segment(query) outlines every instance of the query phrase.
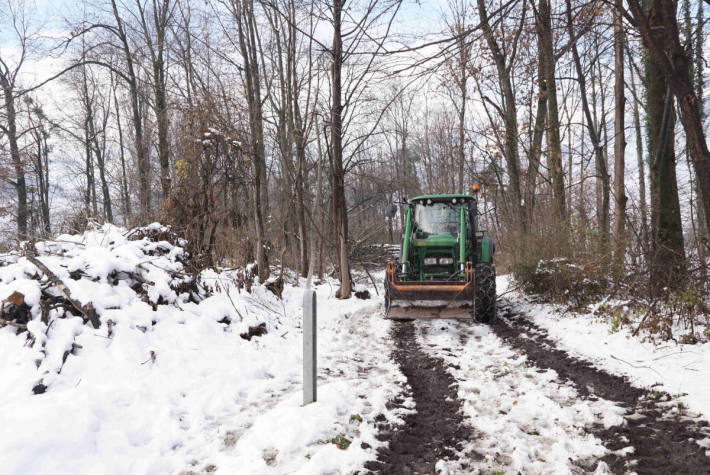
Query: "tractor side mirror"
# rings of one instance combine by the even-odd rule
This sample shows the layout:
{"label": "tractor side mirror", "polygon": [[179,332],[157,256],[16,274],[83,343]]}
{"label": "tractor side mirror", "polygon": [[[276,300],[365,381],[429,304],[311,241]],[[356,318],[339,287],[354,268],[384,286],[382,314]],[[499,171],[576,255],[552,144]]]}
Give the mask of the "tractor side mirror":
{"label": "tractor side mirror", "polygon": [[396,204],[390,204],[387,209],[385,214],[387,218],[392,219],[396,214],[398,210],[398,208]]}

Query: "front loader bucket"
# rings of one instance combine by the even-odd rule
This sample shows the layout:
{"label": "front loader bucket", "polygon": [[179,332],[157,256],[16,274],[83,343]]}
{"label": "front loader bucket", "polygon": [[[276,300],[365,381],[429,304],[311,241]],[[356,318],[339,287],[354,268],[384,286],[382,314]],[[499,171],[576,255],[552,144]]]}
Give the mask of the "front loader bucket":
{"label": "front loader bucket", "polygon": [[464,280],[450,281],[446,280],[416,281],[402,281],[397,277],[393,263],[389,263],[385,280],[385,296],[386,318],[393,319],[434,319],[439,318],[452,319],[473,318],[472,306],[475,294],[475,282],[472,264],[467,263]]}
{"label": "front loader bucket", "polygon": [[425,319],[468,319],[472,318],[472,309],[470,306],[466,307],[455,307],[453,308],[444,306],[420,307],[410,307],[390,306],[385,318],[396,320]]}

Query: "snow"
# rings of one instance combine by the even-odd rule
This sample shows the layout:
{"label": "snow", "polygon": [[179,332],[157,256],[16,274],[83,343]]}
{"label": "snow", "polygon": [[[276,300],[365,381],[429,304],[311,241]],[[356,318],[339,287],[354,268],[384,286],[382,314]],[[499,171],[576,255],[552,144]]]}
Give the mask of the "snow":
{"label": "snow", "polygon": [[[302,407],[302,378],[301,287],[286,283],[281,301],[261,285],[254,285],[252,294],[237,290],[233,273],[206,271],[201,274],[202,282],[217,292],[197,303],[175,285],[188,278],[164,270],[182,272],[182,246],[145,239],[132,240],[125,229],[106,225],[78,236],[64,236],[37,245],[38,258],[64,281],[80,304],[93,303],[102,323],[98,329],[56,309],[49,312],[48,324],[41,320],[39,272],[25,257],[2,260],[8,264],[0,268],[0,299],[20,290],[32,312],[26,333],[11,327],[0,328],[0,427],[0,461],[3,473],[186,473],[195,472],[240,473],[346,473],[358,470],[366,461],[376,458],[375,417],[382,414],[396,423],[402,415],[385,407],[387,402],[402,392],[404,378],[390,358],[389,322],[382,318],[382,300],[334,299],[336,284],[328,280],[316,287],[318,299],[318,402]],[[111,285],[111,276],[121,272],[135,272],[154,285],[143,284],[145,299],[128,278]],[[268,333],[245,341],[240,335],[259,323],[266,323]],[[344,451],[331,442],[340,435],[352,442]],[[48,389],[42,394],[32,394],[39,381]],[[85,274],[76,281],[69,274],[77,269]],[[160,232],[166,229],[155,223],[151,231]]]}
{"label": "snow", "polygon": [[[570,473],[585,465],[592,467],[598,458],[607,452],[601,441],[584,429],[598,423],[608,427],[623,423],[624,409],[608,401],[580,399],[574,388],[558,379],[556,372],[549,370],[543,371],[527,364],[525,356],[518,354],[502,342],[486,325],[467,322],[437,321],[417,321],[418,335],[421,346],[433,356],[443,358],[449,365],[449,372],[458,381],[458,396],[464,403],[463,411],[477,436],[462,451],[463,459],[481,460],[473,464],[479,473],[502,471],[509,473]],[[462,473],[461,461],[440,462],[437,467],[444,473]]]}
{"label": "snow", "polygon": [[[61,308],[42,308],[48,295],[61,296],[27,258],[18,253],[0,255],[0,301],[19,291],[30,311],[26,332],[10,326],[0,327],[0,465],[3,473],[176,473],[325,474],[360,472],[364,463],[377,457],[377,421],[383,415],[391,425],[402,424],[404,414],[417,408],[405,389],[407,381],[391,358],[393,347],[389,322],[383,318],[382,298],[370,287],[371,300],[335,299],[336,282],[326,279],[315,286],[318,302],[318,402],[302,406],[302,354],[301,305],[304,280],[288,274],[281,299],[255,282],[250,293],[239,289],[236,271],[204,270],[196,281],[184,269],[186,241],[167,238],[171,230],[155,222],[138,233],[109,225],[35,244],[38,258],[66,284],[80,305],[93,304],[102,325],[97,329]],[[606,465],[596,461],[608,451],[588,429],[594,424],[609,427],[624,423],[624,409],[604,399],[583,399],[552,370],[540,370],[529,364],[525,356],[502,342],[487,325],[456,321],[416,321],[417,338],[424,351],[444,359],[457,383],[464,414],[475,435],[461,450],[462,460],[439,460],[436,466],[442,474],[467,472],[566,473],[587,469],[606,474]],[[610,334],[608,324],[589,315],[566,313],[554,306],[532,303],[512,289],[504,298],[546,330],[559,346],[609,371],[628,376],[634,383],[684,395],[668,404],[683,403],[693,415],[710,413],[710,345],[653,345],[622,331]],[[241,335],[263,322],[268,333],[246,340]],[[509,277],[498,278],[499,294],[510,289]],[[400,396],[404,404],[387,404]],[[710,448],[710,438],[698,442]],[[381,283],[383,272],[373,275]]]}
{"label": "snow", "polygon": [[11,295],[16,292],[19,292],[23,294],[25,303],[32,307],[38,305],[41,297],[41,292],[39,283],[31,280],[26,280],[21,278],[12,281],[0,288],[0,301],[7,299]]}
{"label": "snow", "polygon": [[[597,367],[614,374],[625,376],[638,386],[657,389],[679,397],[675,400],[688,408],[690,417],[710,418],[710,343],[689,345],[670,342],[659,344],[648,341],[639,336],[633,336],[627,327],[622,327],[619,331],[611,332],[609,323],[590,313],[586,314],[565,311],[561,306],[533,303],[519,292],[511,292],[509,300],[514,303],[515,308],[525,314],[538,325],[546,330],[559,347],[574,355],[592,361]],[[498,279],[497,285],[501,294],[512,284],[507,275]]]}

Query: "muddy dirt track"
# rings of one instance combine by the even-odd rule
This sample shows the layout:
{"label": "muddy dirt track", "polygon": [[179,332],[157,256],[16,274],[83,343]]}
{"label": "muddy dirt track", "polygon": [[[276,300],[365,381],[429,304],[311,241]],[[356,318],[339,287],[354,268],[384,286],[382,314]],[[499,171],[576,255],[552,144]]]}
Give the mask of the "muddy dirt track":
{"label": "muddy dirt track", "polygon": [[[589,427],[587,431],[600,439],[610,452],[601,458],[613,473],[666,474],[710,474],[710,458],[705,455],[706,450],[694,441],[710,437],[710,428],[705,420],[681,415],[670,415],[669,410],[672,403],[668,395],[636,387],[623,378],[594,368],[589,362],[576,358],[557,348],[545,331],[514,310],[511,305],[499,309],[499,318],[491,327],[492,331],[510,347],[523,353],[531,364],[541,369],[555,370],[561,381],[572,383],[581,398],[594,400],[600,398],[614,402],[627,410],[624,424],[606,429],[602,425]],[[461,410],[462,404],[457,395],[458,386],[443,360],[426,354],[417,342],[415,322],[393,322],[391,334],[397,345],[392,355],[407,379],[417,411],[406,416],[404,425],[393,428],[383,423],[380,437],[389,442],[388,447],[378,450],[378,460],[367,463],[365,469],[384,474],[434,474],[437,460],[455,458],[463,445],[476,438],[476,429],[467,424]],[[470,459],[461,465],[467,474],[470,461],[470,471],[476,473],[476,453],[467,455]],[[402,401],[393,401],[400,406]]]}
{"label": "muddy dirt track", "polygon": [[503,308],[502,317],[493,327],[495,333],[509,345],[525,352],[530,362],[540,368],[555,370],[561,379],[571,381],[583,398],[600,397],[617,403],[628,410],[629,417],[625,417],[626,424],[608,429],[591,428],[591,432],[601,439],[612,452],[630,446],[634,447],[634,452],[625,456],[610,454],[602,458],[614,473],[633,471],[640,473],[710,473],[710,459],[705,454],[705,449],[693,441],[707,438],[708,422],[684,417],[662,416],[670,409],[663,406],[661,399],[666,399],[665,395],[635,387],[625,379],[594,368],[589,362],[575,358],[556,348],[554,342],[548,338],[546,332],[509,308]]}
{"label": "muddy dirt track", "polygon": [[407,415],[403,426],[392,432],[388,425],[383,425],[381,435],[389,442],[388,447],[380,450],[378,460],[367,464],[366,469],[385,474],[434,474],[437,460],[454,457],[456,451],[461,450],[461,443],[472,438],[473,434],[469,426],[465,425],[460,402],[457,397],[457,384],[453,377],[447,372],[445,363],[440,359],[429,356],[419,346],[416,337],[414,323],[407,321],[393,321],[392,334],[397,344],[393,357],[406,377],[416,404],[416,412]]}

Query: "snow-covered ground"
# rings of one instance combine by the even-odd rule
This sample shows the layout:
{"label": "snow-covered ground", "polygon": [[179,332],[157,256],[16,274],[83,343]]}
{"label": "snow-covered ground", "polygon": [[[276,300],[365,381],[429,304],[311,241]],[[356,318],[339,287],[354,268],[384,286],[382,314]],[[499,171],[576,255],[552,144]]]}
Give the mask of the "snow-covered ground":
{"label": "snow-covered ground", "polygon": [[[650,387],[671,394],[688,409],[687,415],[710,419],[710,343],[689,345],[671,342],[660,344],[648,341],[641,336],[633,336],[627,325],[612,333],[609,322],[595,316],[592,307],[589,314],[569,312],[560,306],[535,303],[519,292],[511,291],[505,298],[516,310],[523,313],[548,332],[551,338],[557,342],[559,348],[593,362],[598,367],[614,374],[626,376],[633,382],[642,387]],[[498,277],[499,294],[513,289],[508,276]]]}
{"label": "snow-covered ground", "polygon": [[[302,377],[301,288],[286,284],[281,301],[264,287],[256,284],[251,294],[237,290],[230,273],[203,272],[203,281],[218,292],[196,304],[178,285],[188,281],[179,258],[184,253],[179,245],[146,239],[130,240],[125,229],[108,226],[77,236],[63,236],[37,246],[39,259],[67,284],[74,298],[84,305],[91,301],[102,321],[98,330],[78,317],[63,318],[62,309],[50,309],[43,323],[40,297],[39,272],[25,257],[5,256],[0,272],[0,301],[19,290],[32,315],[26,333],[9,326],[0,329],[0,472],[13,474],[60,473],[349,473],[376,457],[375,417],[381,414],[395,422],[399,416],[385,408],[386,402],[401,393],[404,378],[390,358],[389,323],[382,319],[382,300],[334,299],[335,284],[329,281],[317,286],[319,343],[318,402],[302,407]],[[240,334],[263,321],[269,333],[245,341]],[[138,272],[146,283],[137,282],[119,272]],[[42,394],[32,394],[40,381],[47,390]],[[70,277],[73,270],[83,273],[77,281]]]}
{"label": "snow-covered ground", "polygon": [[[203,271],[196,283],[186,268],[185,243],[156,223],[137,233],[108,225],[77,236],[65,235],[36,245],[38,259],[64,283],[83,310],[94,308],[101,322],[98,328],[73,315],[59,291],[30,260],[19,253],[0,255],[0,296],[6,315],[22,327],[25,315],[29,317],[25,328],[0,326],[0,472],[15,474],[56,473],[152,473],[347,474],[361,471],[364,464],[377,458],[377,428],[400,424],[406,412],[417,409],[402,373],[392,358],[394,344],[390,322],[384,319],[382,301],[370,286],[371,299],[335,299],[336,282],[326,280],[315,287],[318,298],[318,402],[302,406],[302,352],[301,309],[303,281],[290,276],[280,299],[262,285],[254,284],[250,294],[238,287],[244,276],[236,271]],[[605,465],[596,461],[609,451],[589,429],[593,425],[618,428],[625,410],[601,398],[581,398],[571,383],[561,381],[555,371],[535,368],[521,351],[513,349],[486,324],[438,320],[415,322],[418,346],[433,357],[442,358],[458,385],[458,400],[475,437],[464,444],[460,460],[441,459],[436,468],[442,473],[494,472],[565,473],[592,470],[603,472]],[[556,306],[536,304],[511,289],[503,300],[547,330],[559,347],[644,386],[679,394],[689,416],[710,416],[710,345],[653,345],[622,331],[610,333],[608,324],[593,316],[566,313]],[[263,323],[267,332],[247,340],[242,335]],[[499,294],[509,290],[510,280],[505,276],[498,278]]]}
{"label": "snow-covered ground", "polygon": [[462,473],[460,466],[461,461],[475,460],[472,465],[476,473],[571,473],[582,467],[592,471],[597,459],[607,452],[601,441],[584,429],[596,423],[608,427],[623,423],[623,409],[605,400],[580,399],[574,388],[558,379],[555,371],[538,369],[528,364],[526,357],[509,348],[487,325],[465,322],[424,320],[417,322],[420,345],[433,356],[443,358],[449,365],[449,372],[458,382],[458,396],[463,402],[464,413],[477,435],[462,452],[465,456],[463,460],[441,463],[437,467],[444,473]]}

